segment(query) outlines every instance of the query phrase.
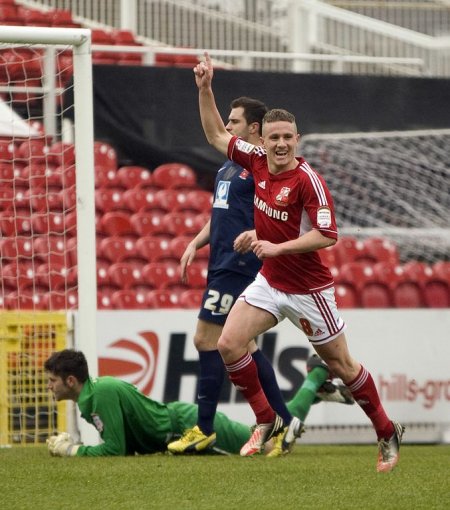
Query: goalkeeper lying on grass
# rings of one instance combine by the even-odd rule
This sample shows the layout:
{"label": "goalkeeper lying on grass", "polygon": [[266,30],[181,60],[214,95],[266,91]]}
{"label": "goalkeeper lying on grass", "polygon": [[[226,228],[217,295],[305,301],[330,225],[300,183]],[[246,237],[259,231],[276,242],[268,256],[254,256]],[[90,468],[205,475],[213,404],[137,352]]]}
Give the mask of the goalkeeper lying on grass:
{"label": "goalkeeper lying on grass", "polygon": [[[57,401],[72,400],[77,403],[82,417],[96,427],[104,443],[93,446],[76,444],[68,433],[64,432],[47,440],[49,452],[55,456],[96,456],[146,454],[166,451],[168,442],[181,435],[185,430],[194,426],[197,419],[197,406],[191,403],[175,402],[165,404],[152,400],[144,395],[135,386],[110,376],[90,378],[86,359],[83,352],[68,349],[53,353],[43,365],[48,375],[48,387],[53,393]],[[316,355],[308,360],[309,373],[303,384],[294,397],[287,405],[290,412],[304,421],[312,404],[316,401],[325,400],[352,404],[353,400],[345,386],[336,385],[330,381],[330,374],[325,364]],[[230,419],[222,413],[217,413],[214,424],[217,434],[216,450],[231,453],[238,453],[251,434],[250,427]],[[267,443],[265,451],[273,457],[282,454],[275,438]]]}

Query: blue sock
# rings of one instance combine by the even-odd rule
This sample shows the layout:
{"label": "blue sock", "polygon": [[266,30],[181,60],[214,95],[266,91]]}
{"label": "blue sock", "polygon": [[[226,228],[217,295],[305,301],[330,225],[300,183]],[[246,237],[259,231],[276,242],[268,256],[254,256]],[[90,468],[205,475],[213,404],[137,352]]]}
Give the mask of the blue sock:
{"label": "blue sock", "polygon": [[198,393],[197,397],[198,409],[198,420],[197,424],[204,434],[209,435],[214,432],[214,421],[219,397],[224,379],[225,369],[224,363],[218,350],[212,351],[199,351],[200,371],[198,386]]}
{"label": "blue sock", "polygon": [[252,356],[257,366],[259,379],[264,392],[271,406],[278,415],[281,416],[286,425],[290,423],[292,416],[288,410],[282,396],[276,379],[274,370],[271,364],[264,354],[259,349],[253,353]]}

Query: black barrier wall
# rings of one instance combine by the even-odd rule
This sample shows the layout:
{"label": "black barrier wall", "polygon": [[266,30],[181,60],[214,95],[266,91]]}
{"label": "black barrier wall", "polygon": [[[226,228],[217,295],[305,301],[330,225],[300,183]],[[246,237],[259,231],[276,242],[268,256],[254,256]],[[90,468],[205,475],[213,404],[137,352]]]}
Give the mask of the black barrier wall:
{"label": "black barrier wall", "polygon": [[[296,115],[299,130],[302,134],[425,129],[450,127],[450,79],[405,78],[337,75],[289,74],[216,70],[213,83],[217,104],[224,118],[228,115],[230,100],[241,95],[253,96],[267,103],[268,107],[278,107],[287,109]],[[121,163],[143,165],[153,169],[164,162],[179,161],[190,165],[199,172],[200,182],[209,187],[223,157],[208,145],[204,137],[199,120],[197,90],[191,69],[146,67],[94,66],[95,139],[111,142],[118,151]]]}

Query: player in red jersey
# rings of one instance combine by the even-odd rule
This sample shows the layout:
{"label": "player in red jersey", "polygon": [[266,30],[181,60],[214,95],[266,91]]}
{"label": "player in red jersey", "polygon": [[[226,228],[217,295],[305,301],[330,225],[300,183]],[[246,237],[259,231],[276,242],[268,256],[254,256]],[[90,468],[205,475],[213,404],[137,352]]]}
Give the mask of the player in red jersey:
{"label": "player in red jersey", "polygon": [[[195,79],[199,90],[199,103],[202,125],[209,143],[232,160],[251,171],[255,182],[254,212],[257,238],[251,244],[251,249],[264,263],[254,282],[246,288],[230,312],[219,340],[218,347],[232,382],[242,393],[255,413],[257,425],[250,439],[241,449],[241,455],[246,456],[259,452],[265,443],[279,428],[279,418],[270,406],[259,382],[256,366],[247,348],[251,340],[286,318],[304,332],[318,354],[327,364],[332,372],[342,379],[372,423],[377,435],[379,447],[377,470],[381,472],[393,470],[398,461],[399,449],[404,427],[389,419],[381,403],[372,375],[350,355],[344,332],[345,324],[338,311],[334,297],[334,281],[328,269],[321,261],[319,250],[335,244],[338,238],[332,197],[322,177],[301,157],[296,158],[296,150],[300,138],[294,116],[285,110],[271,110],[264,117],[260,148],[234,136],[226,130],[216,106],[212,89],[213,67],[209,55],[205,52],[205,60],[194,68]],[[287,448],[299,433],[295,426],[289,426],[283,440]]]}

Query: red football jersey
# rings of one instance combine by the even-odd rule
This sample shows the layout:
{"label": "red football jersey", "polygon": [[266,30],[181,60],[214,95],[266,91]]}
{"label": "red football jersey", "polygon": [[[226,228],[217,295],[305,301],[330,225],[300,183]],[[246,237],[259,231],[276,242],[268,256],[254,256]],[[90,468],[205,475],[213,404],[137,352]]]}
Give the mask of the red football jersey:
{"label": "red football jersey", "polygon": [[[248,143],[234,136],[228,145],[228,157],[253,173],[255,185],[254,210],[257,238],[277,244],[297,238],[313,229],[317,229],[325,236],[337,239],[337,231],[332,198],[323,178],[302,158],[298,158],[298,166],[294,169],[274,175],[269,172],[265,149]],[[328,268],[322,264],[318,251],[286,255],[264,259],[261,272],[272,287],[287,293],[305,294],[322,290],[333,285],[333,278]]]}

